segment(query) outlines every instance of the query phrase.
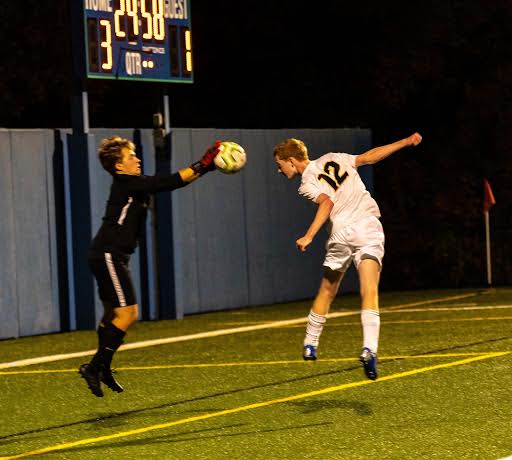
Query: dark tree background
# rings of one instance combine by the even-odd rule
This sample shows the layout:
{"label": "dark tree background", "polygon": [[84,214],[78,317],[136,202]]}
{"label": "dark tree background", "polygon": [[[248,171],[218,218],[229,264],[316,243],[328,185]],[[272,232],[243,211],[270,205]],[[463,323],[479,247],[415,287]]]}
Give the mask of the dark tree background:
{"label": "dark tree background", "polygon": [[[389,158],[375,167],[375,184],[387,237],[383,287],[397,289],[424,287],[484,286],[486,281],[484,235],[482,208],[484,177],[490,181],[498,204],[491,211],[493,270],[495,284],[511,284],[512,136],[509,125],[512,120],[512,1],[452,0],[369,2],[266,0],[192,0],[195,81],[194,85],[169,85],[172,125],[187,127],[250,128],[284,128],[371,127],[375,145],[391,142],[418,130],[425,138],[421,146]],[[71,54],[68,0],[28,1],[0,3],[3,51],[0,63],[0,128],[54,128],[70,126]],[[91,125],[95,127],[151,127],[152,114],[161,109],[162,84],[89,81]]]}

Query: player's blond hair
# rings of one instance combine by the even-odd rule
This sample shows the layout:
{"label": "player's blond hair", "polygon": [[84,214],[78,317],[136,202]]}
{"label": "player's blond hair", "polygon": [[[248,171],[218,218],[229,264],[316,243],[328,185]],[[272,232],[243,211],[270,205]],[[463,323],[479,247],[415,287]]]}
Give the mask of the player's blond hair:
{"label": "player's blond hair", "polygon": [[135,146],[132,141],[125,138],[121,138],[120,136],[113,136],[109,138],[103,139],[98,150],[98,157],[101,164],[104,169],[114,176],[116,172],[115,164],[122,161],[122,149],[127,148],[131,150],[135,150]]}
{"label": "player's blond hair", "polygon": [[303,141],[293,138],[289,138],[276,145],[273,153],[274,157],[279,159],[284,160],[288,159],[292,157],[300,161],[308,160],[308,153],[307,148]]}

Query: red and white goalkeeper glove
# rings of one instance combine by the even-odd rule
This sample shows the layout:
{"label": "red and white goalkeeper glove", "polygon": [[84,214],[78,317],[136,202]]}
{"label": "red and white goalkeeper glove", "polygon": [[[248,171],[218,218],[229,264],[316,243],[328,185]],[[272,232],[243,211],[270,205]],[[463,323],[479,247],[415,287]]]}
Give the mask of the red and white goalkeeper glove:
{"label": "red and white goalkeeper glove", "polygon": [[192,168],[196,174],[203,175],[207,172],[211,171],[215,169],[214,159],[219,152],[219,148],[222,141],[216,141],[213,145],[208,148],[203,155],[200,160],[191,165],[191,169]]}

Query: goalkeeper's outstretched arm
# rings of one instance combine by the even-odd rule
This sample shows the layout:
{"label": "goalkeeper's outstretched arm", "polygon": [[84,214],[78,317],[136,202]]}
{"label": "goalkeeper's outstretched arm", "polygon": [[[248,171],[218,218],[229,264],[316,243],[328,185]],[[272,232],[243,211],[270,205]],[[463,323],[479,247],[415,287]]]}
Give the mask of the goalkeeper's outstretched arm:
{"label": "goalkeeper's outstretched arm", "polygon": [[207,149],[200,160],[194,163],[190,166],[186,168],[180,169],[178,172],[182,180],[187,184],[194,181],[198,178],[206,173],[215,169],[214,160],[216,156],[219,152],[220,141],[216,141],[212,146]]}

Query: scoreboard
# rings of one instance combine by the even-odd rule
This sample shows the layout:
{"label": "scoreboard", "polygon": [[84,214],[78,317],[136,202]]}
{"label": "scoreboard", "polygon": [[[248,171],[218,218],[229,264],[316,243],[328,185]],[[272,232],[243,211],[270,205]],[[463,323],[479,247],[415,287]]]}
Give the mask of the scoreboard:
{"label": "scoreboard", "polygon": [[88,78],[193,83],[192,43],[190,11],[190,0],[83,0],[83,9],[86,55],[86,72]]}

